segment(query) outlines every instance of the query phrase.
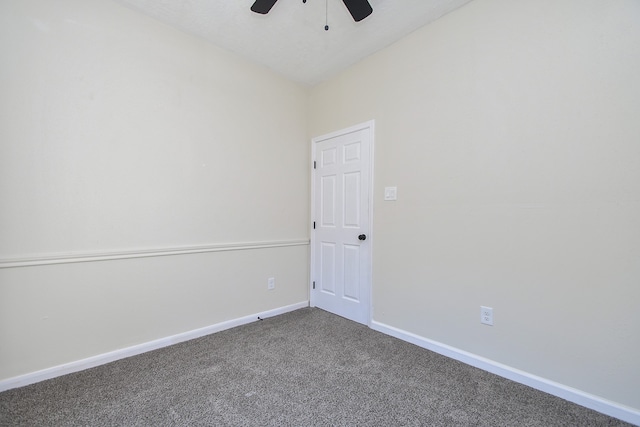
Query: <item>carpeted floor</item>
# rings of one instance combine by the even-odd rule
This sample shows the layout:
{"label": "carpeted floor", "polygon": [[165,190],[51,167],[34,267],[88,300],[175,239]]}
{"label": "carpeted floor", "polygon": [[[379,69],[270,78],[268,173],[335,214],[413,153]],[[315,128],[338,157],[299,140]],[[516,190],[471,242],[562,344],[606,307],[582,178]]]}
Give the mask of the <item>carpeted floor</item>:
{"label": "carpeted floor", "polygon": [[8,426],[380,426],[627,426],[623,422],[433,353],[318,309],[307,308],[98,367],[25,387],[0,393],[0,426]]}

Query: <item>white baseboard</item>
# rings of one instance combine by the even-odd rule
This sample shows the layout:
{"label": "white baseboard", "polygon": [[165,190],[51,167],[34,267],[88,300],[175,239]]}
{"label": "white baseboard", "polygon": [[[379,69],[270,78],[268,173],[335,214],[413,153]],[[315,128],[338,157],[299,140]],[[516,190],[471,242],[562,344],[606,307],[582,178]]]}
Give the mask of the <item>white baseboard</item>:
{"label": "white baseboard", "polygon": [[14,377],[0,381],[0,392],[28,385],[49,379],[91,368],[125,358],[172,345],[256,321],[259,317],[263,319],[310,306],[308,300],[298,303],[226,321],[205,327],[121,349],[80,360],[56,366],[35,372]]}
{"label": "white baseboard", "polygon": [[558,397],[607,415],[640,426],[640,410],[625,406],[590,394],[499,363],[491,360],[417,335],[376,321],[372,321],[370,327],[375,330],[467,364]]}

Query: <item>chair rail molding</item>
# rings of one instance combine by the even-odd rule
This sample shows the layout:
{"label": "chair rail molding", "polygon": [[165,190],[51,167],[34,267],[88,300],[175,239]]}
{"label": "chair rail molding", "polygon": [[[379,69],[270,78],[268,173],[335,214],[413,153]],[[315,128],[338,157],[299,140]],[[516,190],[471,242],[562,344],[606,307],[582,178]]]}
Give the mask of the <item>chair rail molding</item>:
{"label": "chair rail molding", "polygon": [[77,263],[154,257],[230,251],[251,250],[297,246],[309,246],[309,239],[298,239],[296,240],[241,242],[195,246],[183,246],[141,249],[125,251],[93,252],[42,255],[29,257],[0,259],[0,269],[39,266],[47,265]]}

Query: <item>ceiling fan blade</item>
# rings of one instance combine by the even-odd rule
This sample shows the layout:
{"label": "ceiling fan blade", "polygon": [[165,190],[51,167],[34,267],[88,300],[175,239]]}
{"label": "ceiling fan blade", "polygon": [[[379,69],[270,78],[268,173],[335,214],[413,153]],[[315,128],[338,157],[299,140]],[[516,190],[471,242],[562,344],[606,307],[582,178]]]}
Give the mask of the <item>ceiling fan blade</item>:
{"label": "ceiling fan blade", "polygon": [[371,6],[367,0],[342,0],[356,22],[358,22],[362,20],[371,14],[373,10]]}
{"label": "ceiling fan blade", "polygon": [[271,9],[273,7],[277,0],[256,0],[252,6],[251,5],[251,10],[254,12],[261,14],[267,14]]}

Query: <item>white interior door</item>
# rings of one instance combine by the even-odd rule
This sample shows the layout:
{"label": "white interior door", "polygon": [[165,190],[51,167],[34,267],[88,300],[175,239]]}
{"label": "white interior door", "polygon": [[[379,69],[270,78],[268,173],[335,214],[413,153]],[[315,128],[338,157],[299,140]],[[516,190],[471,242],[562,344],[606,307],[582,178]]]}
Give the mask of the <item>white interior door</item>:
{"label": "white interior door", "polygon": [[362,125],[313,139],[313,194],[312,213],[313,217],[311,275],[311,306],[315,306],[363,324],[369,324],[370,318],[371,271],[371,180],[373,121]]}

